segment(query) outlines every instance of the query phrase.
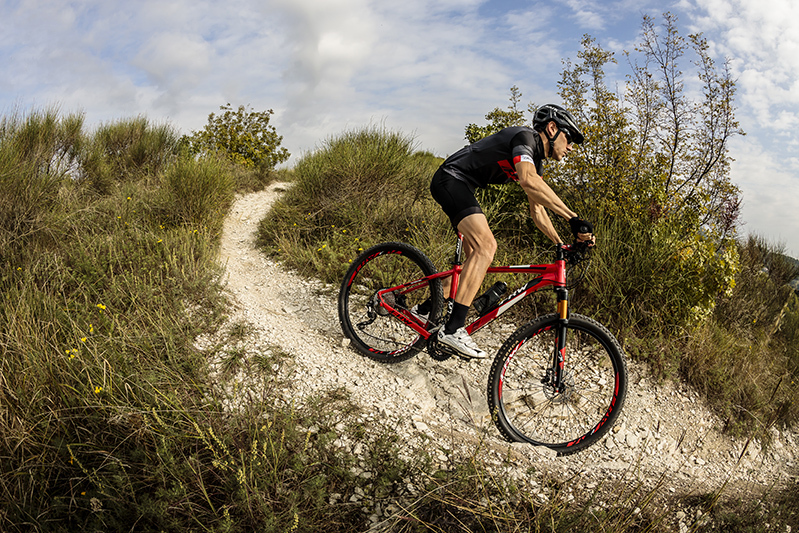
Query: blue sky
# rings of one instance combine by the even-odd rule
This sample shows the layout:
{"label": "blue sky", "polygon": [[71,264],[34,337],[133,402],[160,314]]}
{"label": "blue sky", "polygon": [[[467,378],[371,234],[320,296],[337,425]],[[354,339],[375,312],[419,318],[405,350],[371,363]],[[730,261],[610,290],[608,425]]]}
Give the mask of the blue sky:
{"label": "blue sky", "polygon": [[561,0],[557,2],[511,0],[230,0],[149,0],[121,2],[105,0],[2,0],[0,8],[0,113],[58,105],[62,112],[84,111],[88,125],[144,114],[154,122],[169,122],[184,133],[202,128],[209,114],[227,102],[275,111],[272,121],[295,158],[343,131],[376,123],[415,136],[419,147],[444,156],[463,146],[465,125],[480,122],[491,108],[507,105],[511,85],[520,87],[524,102],[557,102],[557,83],[564,59],[575,59],[583,34],[591,34],[603,48],[615,52],[619,65],[607,72],[612,81],[622,83],[628,70],[623,51],[633,51],[644,13],[658,18],[665,10],[676,14],[681,35],[702,31],[718,64],[728,58],[737,84],[738,118],[747,135],[731,142],[732,179],[743,190],[743,233],[754,232],[784,246],[791,255],[799,255],[799,5],[795,0],[771,0],[766,10],[761,0],[682,0],[658,2],[647,0]]}

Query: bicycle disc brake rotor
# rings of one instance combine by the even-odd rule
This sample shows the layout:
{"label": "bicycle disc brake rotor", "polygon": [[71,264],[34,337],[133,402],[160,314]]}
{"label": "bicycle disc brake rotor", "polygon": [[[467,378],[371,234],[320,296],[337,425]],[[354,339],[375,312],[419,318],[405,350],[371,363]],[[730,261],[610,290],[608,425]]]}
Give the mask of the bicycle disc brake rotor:
{"label": "bicycle disc brake rotor", "polygon": [[565,369],[562,378],[562,392],[558,392],[548,380],[543,385],[543,393],[548,400],[556,404],[565,404],[569,402],[575,389],[574,384],[574,379],[572,373]]}

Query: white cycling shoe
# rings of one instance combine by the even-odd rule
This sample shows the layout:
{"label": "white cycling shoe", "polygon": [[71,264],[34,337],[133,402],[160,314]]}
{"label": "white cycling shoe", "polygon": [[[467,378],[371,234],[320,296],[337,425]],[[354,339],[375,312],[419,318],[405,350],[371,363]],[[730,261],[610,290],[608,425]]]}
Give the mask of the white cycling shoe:
{"label": "white cycling shoe", "polygon": [[453,349],[464,357],[474,359],[487,359],[489,355],[478,347],[463,327],[458,329],[452,334],[445,334],[443,326],[439,331],[437,337],[438,342],[443,344]]}

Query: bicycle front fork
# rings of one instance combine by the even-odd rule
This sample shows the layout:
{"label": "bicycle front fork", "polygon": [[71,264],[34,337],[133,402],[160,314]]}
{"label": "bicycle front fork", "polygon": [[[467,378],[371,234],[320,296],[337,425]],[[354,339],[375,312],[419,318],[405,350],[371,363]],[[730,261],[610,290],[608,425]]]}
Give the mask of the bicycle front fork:
{"label": "bicycle front fork", "polygon": [[557,297],[557,310],[559,317],[557,324],[556,335],[551,371],[550,376],[552,378],[550,382],[555,392],[563,394],[566,388],[564,381],[565,355],[565,351],[567,336],[569,315],[568,296],[568,290],[564,288],[558,288],[555,290]]}

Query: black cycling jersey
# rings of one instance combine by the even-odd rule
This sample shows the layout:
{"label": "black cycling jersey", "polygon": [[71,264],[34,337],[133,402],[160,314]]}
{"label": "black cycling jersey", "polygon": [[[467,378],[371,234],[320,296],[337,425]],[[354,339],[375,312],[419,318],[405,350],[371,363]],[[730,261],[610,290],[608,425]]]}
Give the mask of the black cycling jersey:
{"label": "black cycling jersey", "polygon": [[539,134],[527,126],[507,127],[496,134],[491,135],[463,148],[446,159],[440,169],[459,180],[469,184],[472,188],[485,187],[489,184],[499,184],[518,180],[515,165],[522,160],[533,163],[539,176],[543,174],[544,147]]}

